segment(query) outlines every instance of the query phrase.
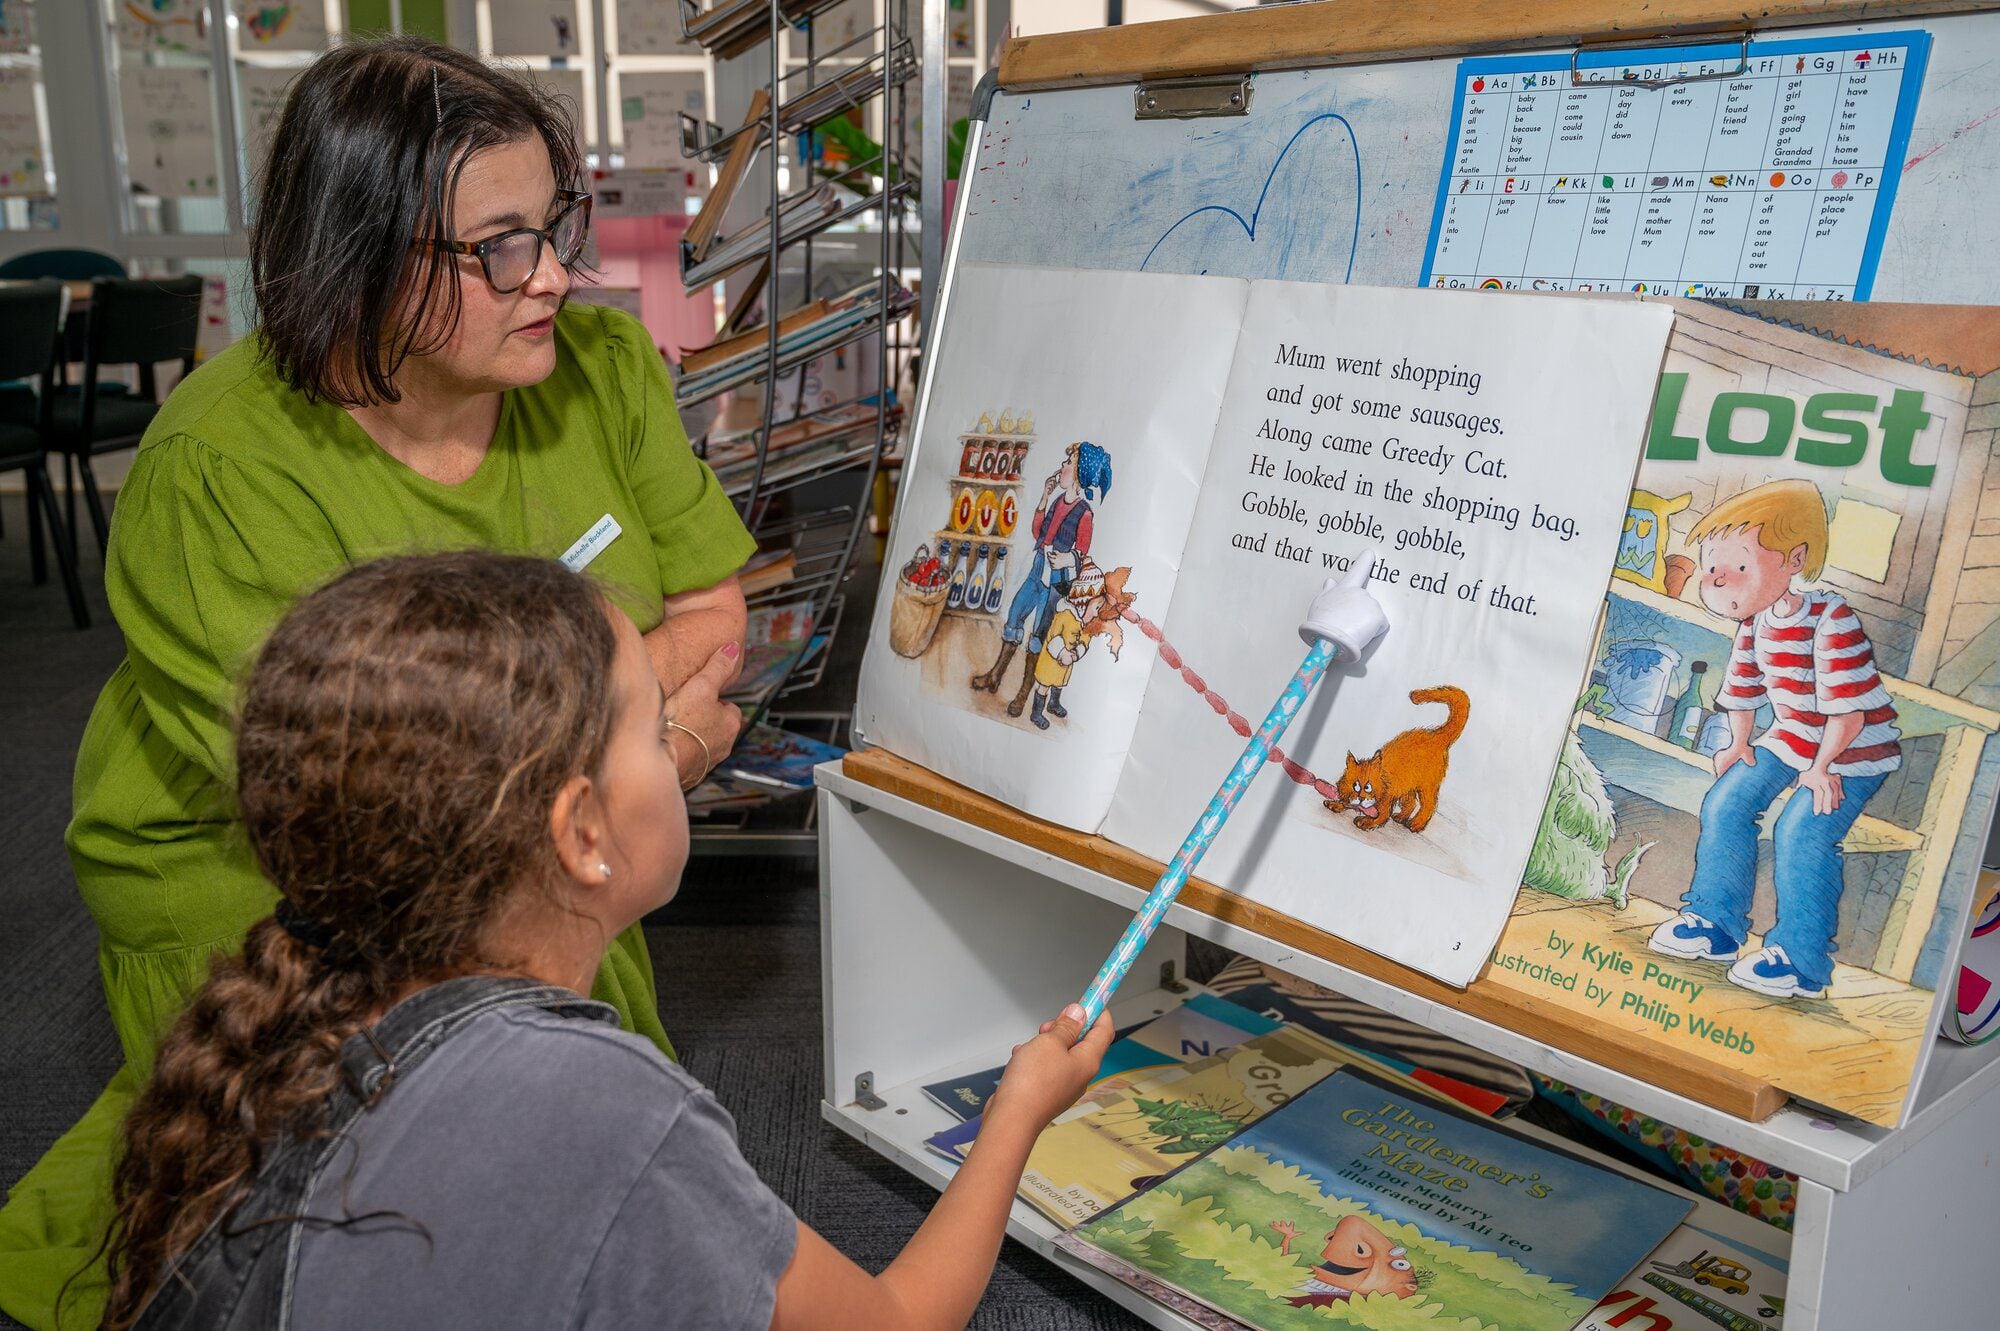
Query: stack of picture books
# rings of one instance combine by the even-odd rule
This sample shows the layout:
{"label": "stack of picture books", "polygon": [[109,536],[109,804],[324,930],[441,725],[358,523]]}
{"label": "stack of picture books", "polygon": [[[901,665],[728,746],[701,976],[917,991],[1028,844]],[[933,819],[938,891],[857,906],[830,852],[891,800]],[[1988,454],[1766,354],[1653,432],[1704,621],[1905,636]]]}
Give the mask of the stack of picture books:
{"label": "stack of picture books", "polygon": [[[789,366],[853,340],[879,319],[885,299],[881,283],[870,281],[838,296],[816,300],[778,320],[778,363]],[[676,387],[676,402],[691,405],[763,376],[768,371],[769,329],[760,325],[684,355],[681,364],[682,375]],[[899,318],[913,306],[916,297],[909,291],[891,282],[886,297],[891,319]]]}
{"label": "stack of picture books", "polygon": [[794,579],[797,569],[796,552],[789,547],[761,549],[737,572],[739,586],[746,597],[753,597],[782,586]]}
{"label": "stack of picture books", "polygon": [[[1343,1067],[1360,1067],[1414,1095],[1446,1098],[1486,1115],[1506,1107],[1506,1096],[1347,1042],[1347,1031],[1301,1007],[1288,1010],[1293,1019],[1199,992],[1182,1005],[1120,1036],[1107,1052],[1098,1077],[1077,1104],[1043,1134],[1030,1159],[1020,1193],[1031,1205],[1065,1226],[1089,1218],[1195,1152],[1216,1144],[1321,1078]],[[979,1132],[976,1116],[1004,1070],[993,1068],[925,1086],[926,1096],[967,1121],[930,1137],[927,1148],[954,1163],[963,1163]]]}
{"label": "stack of picture books", "polygon": [[[684,22],[685,34],[719,59],[729,59],[770,38],[770,0],[713,0]],[[779,0],[783,19],[792,20],[830,5],[833,0]]]}
{"label": "stack of picture books", "polygon": [[802,667],[825,649],[829,634],[813,631],[812,603],[804,601],[785,605],[757,607],[749,612],[742,668],[725,693],[726,700],[754,706],[762,703],[789,675],[795,656]]}
{"label": "stack of picture books", "polygon": [[758,724],[742,733],[728,757],[717,767],[720,774],[780,793],[808,790],[814,786],[813,769],[821,763],[840,759],[847,749],[768,724]]}
{"label": "stack of picture books", "polygon": [[[878,420],[885,414],[873,403],[854,403],[825,410],[774,426],[770,432],[761,484],[766,487],[835,469],[867,458],[876,445]],[[705,457],[726,492],[734,496],[748,488],[755,474],[759,427],[712,433]],[[892,404],[881,424],[885,438],[893,438],[902,423],[903,409]]]}
{"label": "stack of picture books", "polygon": [[1057,1239],[1058,1246],[1204,1325],[1282,1331],[1341,1323],[1395,1331],[1420,1327],[1430,1331],[1571,1331],[1689,1216],[1693,1200],[1604,1168],[1351,1067],[1327,1072],[1202,1154],[1141,1185]]}
{"label": "stack of picture books", "polygon": [[1716,1325],[1734,1331],[1777,1331],[1784,1313],[1790,1259],[1769,1249],[1786,1246],[1783,1235],[1763,1223],[1719,1207],[1703,1207],[1682,1224],[1581,1321],[1575,1331],[1626,1331],[1631,1328],[1671,1331],[1676,1326],[1706,1328]]}
{"label": "stack of picture books", "polygon": [[[1102,1059],[1098,1073],[1086,1098],[1114,1078],[1173,1066],[1222,1053],[1248,1039],[1276,1029],[1283,1023],[1209,994],[1195,993],[1185,1002],[1151,1021],[1121,1031]],[[1004,1068],[991,1067],[924,1086],[925,1095],[961,1121],[975,1120],[999,1082]],[[957,1163],[964,1159],[964,1148],[976,1131],[949,1130],[932,1137],[929,1148]]]}
{"label": "stack of picture books", "polygon": [[766,804],[773,793],[767,788],[720,771],[712,773],[684,797],[690,817],[705,817],[729,811],[742,811]]}
{"label": "stack of picture books", "polygon": [[[695,259],[685,245],[683,255],[683,281],[686,292],[691,296],[737,269],[768,254],[770,217],[768,211],[727,238],[716,242],[703,258]],[[830,185],[821,185],[793,194],[779,202],[779,226],[781,242],[788,243],[828,223],[842,210],[836,192]],[[708,207],[722,206],[711,198]]]}

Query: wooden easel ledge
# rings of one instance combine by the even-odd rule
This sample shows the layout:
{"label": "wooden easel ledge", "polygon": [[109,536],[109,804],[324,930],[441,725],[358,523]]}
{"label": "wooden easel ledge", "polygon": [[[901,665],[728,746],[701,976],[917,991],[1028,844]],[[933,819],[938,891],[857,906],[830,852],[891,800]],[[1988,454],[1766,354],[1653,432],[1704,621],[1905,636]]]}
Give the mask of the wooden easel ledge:
{"label": "wooden easel ledge", "polygon": [[[1580,1013],[1477,980],[1463,991],[1195,878],[1180,892],[1179,904],[1346,968],[1745,1119],[1760,1122],[1783,1108],[1788,1096],[1773,1085],[1642,1036],[1592,1024]],[[1083,834],[1036,819],[879,748],[847,754],[842,771],[855,780],[1139,888],[1151,888],[1164,864],[1098,836]]]}
{"label": "wooden easel ledge", "polygon": [[1216,15],[1011,39],[1003,49],[999,72],[1000,87],[1011,92],[1246,72],[1530,49],[1557,49],[1591,43],[1658,38],[1679,39],[1826,23],[1932,16],[1991,8],[1974,0],[1789,0],[1749,5],[1728,0],[1663,0],[1645,5],[1613,0],[1326,0],[1316,3],[1251,8]]}

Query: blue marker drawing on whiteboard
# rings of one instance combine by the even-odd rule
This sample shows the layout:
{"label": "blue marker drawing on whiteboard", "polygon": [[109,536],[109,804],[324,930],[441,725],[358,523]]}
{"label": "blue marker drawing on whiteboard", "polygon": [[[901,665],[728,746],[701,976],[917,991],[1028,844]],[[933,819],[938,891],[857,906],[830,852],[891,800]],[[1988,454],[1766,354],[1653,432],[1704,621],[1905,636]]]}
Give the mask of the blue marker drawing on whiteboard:
{"label": "blue marker drawing on whiteboard", "polygon": [[[1309,118],[1291,137],[1277,155],[1247,219],[1234,208],[1223,204],[1209,204],[1193,209],[1168,227],[1154,243],[1139,266],[1140,271],[1146,271],[1154,257],[1172,234],[1184,224],[1205,213],[1221,213],[1235,220],[1251,243],[1256,243],[1260,219],[1278,173],[1293,148],[1313,126],[1328,121],[1337,121],[1347,134],[1353,155],[1354,185],[1354,209],[1349,257],[1343,281],[1351,280],[1358,245],[1361,214],[1362,174],[1357,140],[1351,123],[1340,113],[1326,112]],[[1273,271],[1269,276],[1285,277],[1284,271]]]}
{"label": "blue marker drawing on whiteboard", "polygon": [[1356,560],[1343,580],[1327,579],[1298,632],[1310,648],[1296,672],[1146,898],[1109,957],[1080,1000],[1085,1014],[1083,1028],[1086,1032],[1106,1006],[1210,845],[1329,665],[1337,659],[1351,664],[1389,627],[1383,610],[1365,587],[1378,554],[1373,549]]}

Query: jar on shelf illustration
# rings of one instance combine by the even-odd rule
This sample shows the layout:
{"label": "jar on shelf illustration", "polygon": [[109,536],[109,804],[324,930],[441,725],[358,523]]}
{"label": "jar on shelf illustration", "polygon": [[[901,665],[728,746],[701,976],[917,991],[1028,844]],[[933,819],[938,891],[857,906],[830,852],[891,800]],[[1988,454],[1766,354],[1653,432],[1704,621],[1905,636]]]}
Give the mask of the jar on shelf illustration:
{"label": "jar on shelf illustration", "polygon": [[973,560],[973,571],[968,581],[964,599],[965,607],[972,610],[984,609],[987,593],[987,567],[992,547],[988,544],[980,544]]}
{"label": "jar on shelf illustration", "polygon": [[1005,563],[1009,547],[1002,545],[995,550],[990,573],[988,577],[984,610],[989,614],[996,613],[1000,610],[1003,595]]}

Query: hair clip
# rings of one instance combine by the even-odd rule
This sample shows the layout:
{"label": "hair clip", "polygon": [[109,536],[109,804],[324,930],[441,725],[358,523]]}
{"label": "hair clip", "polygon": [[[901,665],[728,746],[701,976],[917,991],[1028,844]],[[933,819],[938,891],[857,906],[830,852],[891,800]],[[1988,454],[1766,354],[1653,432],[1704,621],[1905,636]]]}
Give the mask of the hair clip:
{"label": "hair clip", "polygon": [[440,78],[438,68],[434,65],[432,70],[433,80],[434,105],[436,113],[437,127],[442,128],[442,109],[440,85]]}

